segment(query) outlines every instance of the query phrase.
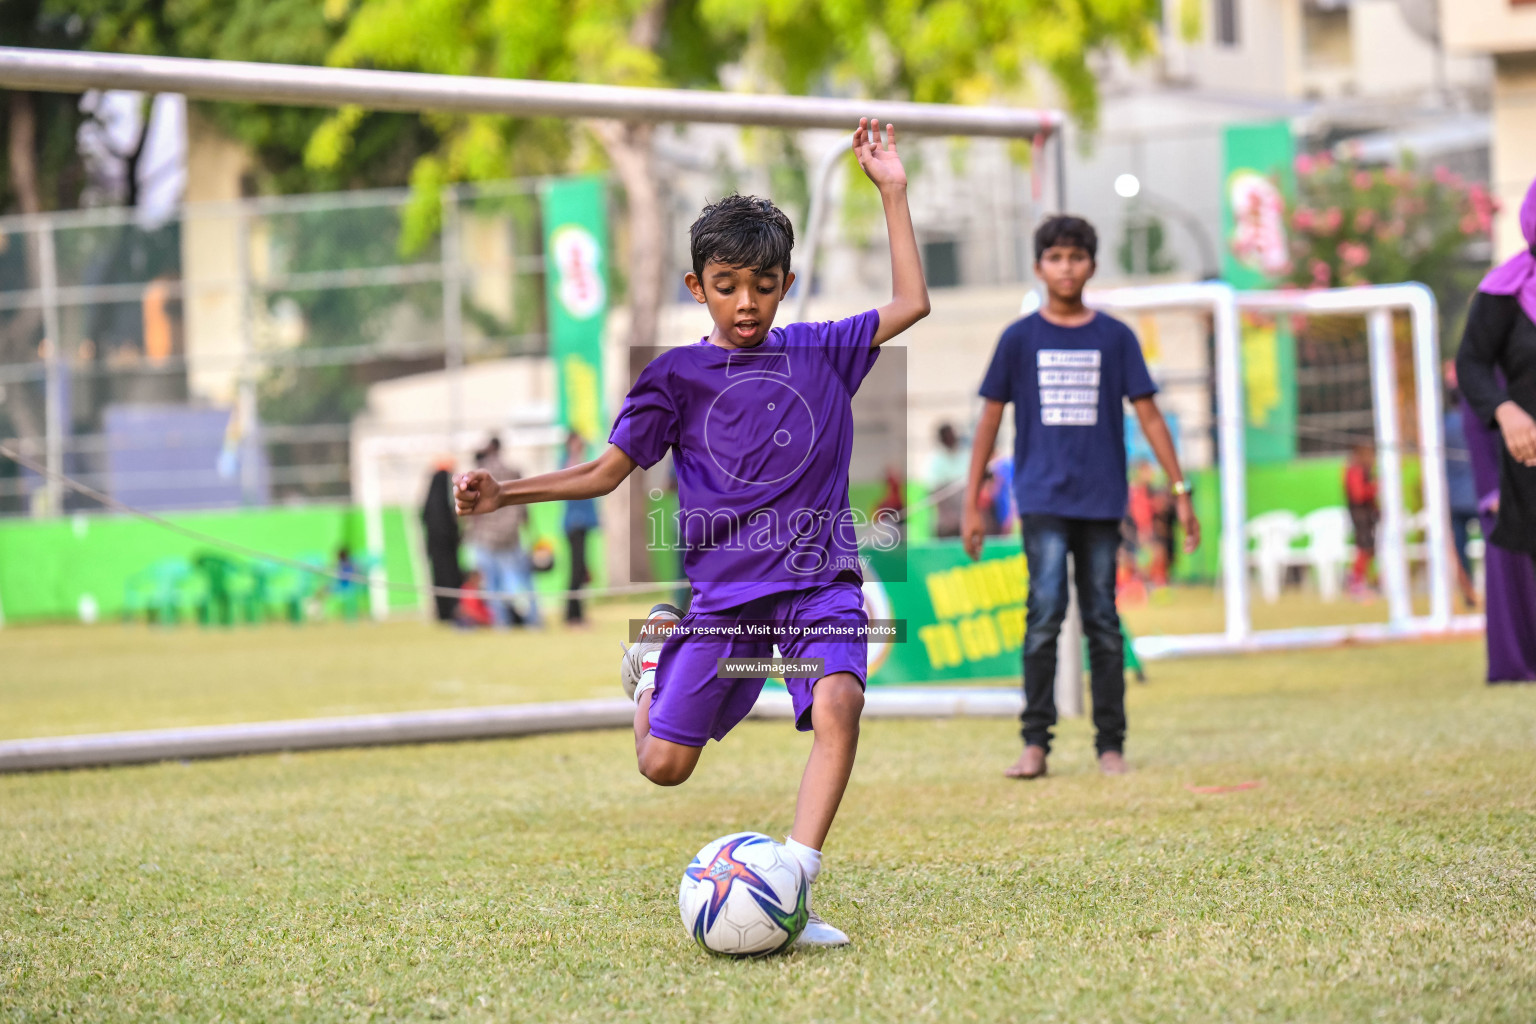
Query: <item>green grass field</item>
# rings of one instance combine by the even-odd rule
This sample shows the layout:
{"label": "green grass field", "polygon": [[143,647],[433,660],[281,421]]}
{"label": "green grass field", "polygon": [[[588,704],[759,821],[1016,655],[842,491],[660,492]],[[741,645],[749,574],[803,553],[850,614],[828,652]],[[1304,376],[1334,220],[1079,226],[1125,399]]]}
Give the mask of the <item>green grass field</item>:
{"label": "green grass field", "polygon": [[[1536,687],[1483,687],[1477,644],[1442,643],[1152,664],[1152,684],[1130,691],[1132,776],[1107,780],[1094,772],[1086,723],[1066,723],[1048,780],[1017,784],[999,776],[1018,748],[1008,721],[872,722],[816,895],[819,910],[854,936],[854,946],[741,964],[706,957],[677,922],[675,884],[690,855],[709,838],[744,827],[784,834],[808,740],[781,723],[745,724],[678,790],[656,790],[635,773],[629,737],[619,732],[0,777],[0,1020],[567,1020],[1532,1021],[1536,1009]],[[413,625],[163,632],[115,627],[0,630],[0,732],[9,737],[358,711],[613,695],[622,606],[587,633],[472,637]],[[1250,782],[1259,788],[1210,796],[1186,788]]]}

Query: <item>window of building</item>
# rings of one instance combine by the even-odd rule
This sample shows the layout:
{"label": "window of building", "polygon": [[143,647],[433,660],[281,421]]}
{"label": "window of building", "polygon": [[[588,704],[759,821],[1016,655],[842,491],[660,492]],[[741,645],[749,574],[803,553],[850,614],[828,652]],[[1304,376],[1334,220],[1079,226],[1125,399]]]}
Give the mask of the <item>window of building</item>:
{"label": "window of building", "polygon": [[951,239],[938,239],[922,243],[922,260],[924,267],[926,282],[930,288],[957,287],[961,283],[957,241]]}
{"label": "window of building", "polygon": [[1215,40],[1219,45],[1227,47],[1237,47],[1240,43],[1238,12],[1239,0],[1214,0],[1214,24]]}
{"label": "window of building", "polygon": [[1303,59],[1307,67],[1346,67],[1353,63],[1353,49],[1350,10],[1348,4],[1335,0],[1307,0],[1303,8]]}

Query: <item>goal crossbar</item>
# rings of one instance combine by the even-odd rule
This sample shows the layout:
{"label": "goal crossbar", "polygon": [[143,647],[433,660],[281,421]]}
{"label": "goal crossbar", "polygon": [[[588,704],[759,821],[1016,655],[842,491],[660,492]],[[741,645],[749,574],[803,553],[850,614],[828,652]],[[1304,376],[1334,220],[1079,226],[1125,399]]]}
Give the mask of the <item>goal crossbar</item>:
{"label": "goal crossbar", "polygon": [[98,88],[177,93],[196,99],[327,107],[354,105],[379,110],[610,119],[646,122],[695,122],[799,128],[849,129],[862,116],[877,116],[915,133],[1031,139],[1056,134],[1067,122],[1064,113],[1054,110],[652,88],[346,68],[0,47],[0,88],[76,93]]}

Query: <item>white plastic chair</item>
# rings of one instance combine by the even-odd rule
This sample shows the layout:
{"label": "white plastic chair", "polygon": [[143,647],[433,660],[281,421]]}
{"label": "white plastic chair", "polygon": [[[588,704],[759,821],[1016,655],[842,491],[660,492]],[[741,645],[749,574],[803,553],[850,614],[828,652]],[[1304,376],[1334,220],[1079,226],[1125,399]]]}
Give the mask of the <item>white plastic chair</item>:
{"label": "white plastic chair", "polygon": [[1411,569],[1414,563],[1427,563],[1428,558],[1427,531],[1430,515],[1427,509],[1417,512],[1407,513],[1404,518],[1405,557]]}
{"label": "white plastic chair", "polygon": [[1305,557],[1312,570],[1321,598],[1326,602],[1336,601],[1341,593],[1345,566],[1350,558],[1352,524],[1347,509],[1337,506],[1321,508],[1307,514],[1300,521],[1300,528],[1306,539]]}
{"label": "white plastic chair", "polygon": [[1248,521],[1245,532],[1250,545],[1250,564],[1257,569],[1261,591],[1267,603],[1278,602],[1286,570],[1293,560],[1292,543],[1299,533],[1300,523],[1294,512],[1278,510],[1261,514]]}

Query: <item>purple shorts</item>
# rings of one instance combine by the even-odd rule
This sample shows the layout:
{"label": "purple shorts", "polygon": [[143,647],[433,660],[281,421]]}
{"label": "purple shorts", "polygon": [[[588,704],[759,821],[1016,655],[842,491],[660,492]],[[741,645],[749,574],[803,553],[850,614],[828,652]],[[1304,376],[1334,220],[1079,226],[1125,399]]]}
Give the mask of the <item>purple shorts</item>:
{"label": "purple shorts", "polygon": [[675,743],[701,748],[710,737],[720,741],[753,709],[766,678],[721,678],[716,675],[718,658],[770,658],[776,643],[783,658],[824,658],[824,673],[816,678],[789,678],[784,681],[792,699],[797,730],[810,731],[814,687],[820,678],[839,672],[853,673],[863,687],[867,668],[867,638],[861,631],[847,640],[796,636],[730,636],[690,635],[688,627],[739,621],[791,623],[801,631],[832,625],[864,627],[867,623],[861,587],[854,582],[837,582],[773,594],[724,611],[686,615],[679,624],[678,634],[669,638],[661,649],[650,713],[650,735]]}

